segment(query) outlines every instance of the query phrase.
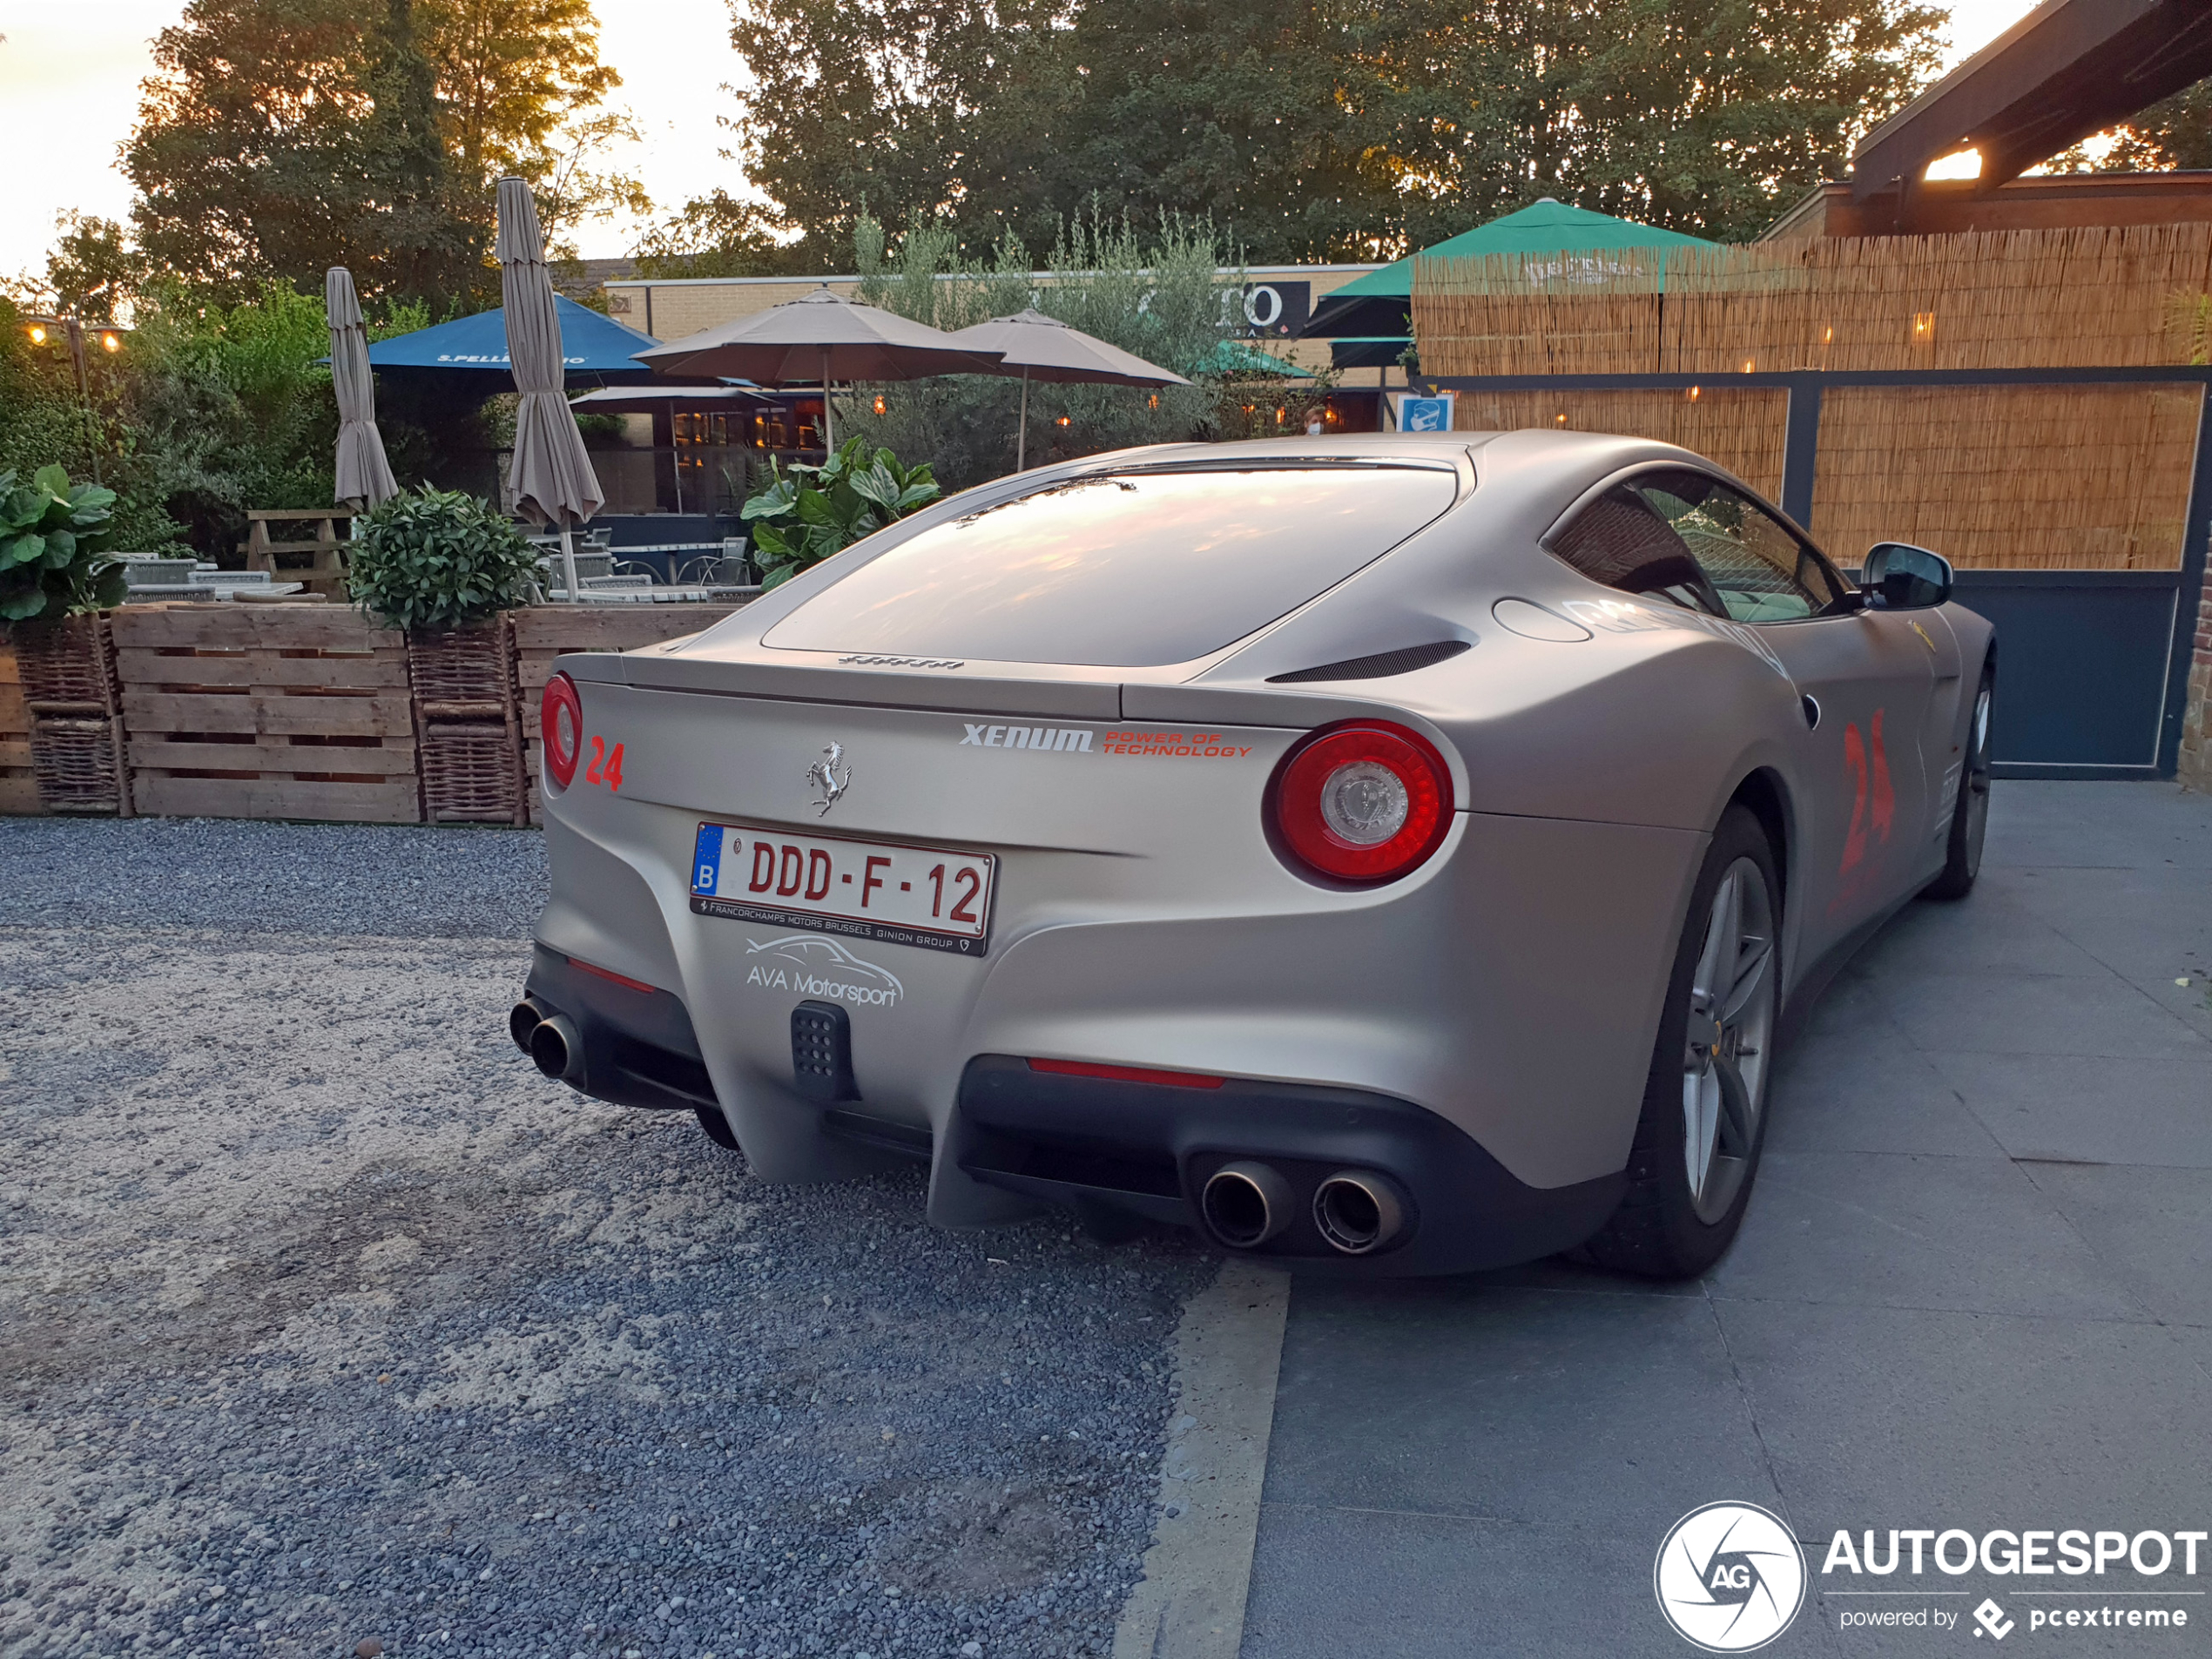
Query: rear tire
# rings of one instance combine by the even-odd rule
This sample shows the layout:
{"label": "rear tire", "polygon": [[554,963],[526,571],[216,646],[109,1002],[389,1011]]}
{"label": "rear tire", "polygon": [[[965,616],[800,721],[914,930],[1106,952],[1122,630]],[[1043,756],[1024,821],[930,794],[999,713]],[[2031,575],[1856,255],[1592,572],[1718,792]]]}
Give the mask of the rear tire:
{"label": "rear tire", "polygon": [[1718,1261],[1734,1238],[1747,1205],[1764,1141],[1767,1087],[1777,1018],[1782,894],[1767,833],[1753,814],[1738,804],[1723,813],[1698,875],[1669,984],[1620,1205],[1580,1254],[1608,1269],[1660,1278],[1695,1277]]}
{"label": "rear tire", "polygon": [[1921,890],[1920,898],[1952,902],[1967,896],[1975,884],[1983,854],[1990,785],[1989,726],[1993,692],[1993,668],[1986,664],[1980,677],[1968,731],[1967,750],[1946,846],[1946,863],[1937,877]]}
{"label": "rear tire", "polygon": [[713,1143],[725,1150],[734,1151],[741,1150],[738,1140],[719,1108],[698,1104],[694,1109],[700,1128]]}

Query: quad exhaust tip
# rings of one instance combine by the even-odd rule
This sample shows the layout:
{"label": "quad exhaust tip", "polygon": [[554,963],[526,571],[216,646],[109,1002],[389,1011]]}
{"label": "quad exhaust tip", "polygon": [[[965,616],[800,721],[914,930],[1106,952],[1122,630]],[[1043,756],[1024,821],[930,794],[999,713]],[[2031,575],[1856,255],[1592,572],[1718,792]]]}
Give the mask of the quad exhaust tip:
{"label": "quad exhaust tip", "polygon": [[572,1022],[563,1015],[556,1015],[540,1019],[529,1032],[527,1052],[540,1071],[550,1079],[575,1082],[582,1072],[583,1046],[579,1033]]}
{"label": "quad exhaust tip", "polygon": [[1397,1240],[1405,1231],[1408,1208],[1400,1188],[1388,1177],[1372,1170],[1345,1170],[1326,1177],[1316,1190],[1313,1204],[1314,1222],[1329,1245],[1346,1255],[1359,1256],[1382,1249]]}
{"label": "quad exhaust tip", "polygon": [[1295,1203],[1287,1180],[1272,1167],[1250,1160],[1224,1164],[1208,1179],[1201,1195],[1201,1211],[1208,1229],[1224,1244],[1236,1249],[1254,1249],[1278,1234],[1290,1224]]}

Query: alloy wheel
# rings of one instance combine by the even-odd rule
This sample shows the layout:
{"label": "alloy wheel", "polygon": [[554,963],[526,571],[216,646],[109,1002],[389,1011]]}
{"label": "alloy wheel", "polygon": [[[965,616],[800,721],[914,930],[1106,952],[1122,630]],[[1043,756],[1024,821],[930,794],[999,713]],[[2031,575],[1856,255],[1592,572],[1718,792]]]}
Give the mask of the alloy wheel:
{"label": "alloy wheel", "polygon": [[1973,710],[1969,754],[1961,787],[1967,791],[1966,846],[1966,872],[1970,877],[1978,874],[1986,833],[1990,791],[1989,730],[1992,700],[1992,688],[1985,682],[1979,688]]}
{"label": "alloy wheel", "polygon": [[1712,1225],[1728,1214],[1748,1176],[1756,1146],[1777,1002],[1774,907],[1766,877],[1754,860],[1738,857],[1724,872],[1714,894],[1689,995],[1683,1087],[1685,1167],[1693,1208],[1700,1221]]}

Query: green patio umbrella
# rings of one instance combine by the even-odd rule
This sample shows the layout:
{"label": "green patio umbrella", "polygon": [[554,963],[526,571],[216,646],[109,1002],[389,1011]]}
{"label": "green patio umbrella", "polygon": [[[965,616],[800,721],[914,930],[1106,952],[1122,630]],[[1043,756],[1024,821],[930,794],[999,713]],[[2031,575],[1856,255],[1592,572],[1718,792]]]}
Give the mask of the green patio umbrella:
{"label": "green patio umbrella", "polygon": [[1470,258],[1504,253],[1579,253],[1606,249],[1716,246],[1701,239],[1573,206],[1547,197],[1527,207],[1502,216],[1340,286],[1319,300],[1299,335],[1305,338],[1408,339],[1414,258]]}

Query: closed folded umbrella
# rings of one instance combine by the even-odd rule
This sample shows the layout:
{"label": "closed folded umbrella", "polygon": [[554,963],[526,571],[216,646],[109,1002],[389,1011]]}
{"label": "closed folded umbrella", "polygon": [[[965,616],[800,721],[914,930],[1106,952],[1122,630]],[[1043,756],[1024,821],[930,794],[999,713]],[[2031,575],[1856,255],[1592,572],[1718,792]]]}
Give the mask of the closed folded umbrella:
{"label": "closed folded umbrella", "polygon": [[1017,440],[1017,471],[1025,466],[1028,388],[1031,379],[1051,382],[1151,386],[1190,384],[1183,377],[1030,307],[1011,316],[997,318],[956,332],[948,338],[972,349],[997,352],[1001,357],[995,373],[1009,375],[1018,373],[1022,381]]}
{"label": "closed folded umbrella", "polygon": [[993,372],[998,353],[955,346],[945,333],[873,307],[851,301],[825,287],[799,298],[635,355],[659,374],[737,378],[775,387],[819,382],[824,390],[824,447],[834,448],[828,394],[832,381],[900,381],[944,374]]}
{"label": "closed folded umbrella", "polygon": [[374,418],[374,387],[363,319],[351,273],[344,267],[332,267],[327,272],[326,302],[331,347],[330,364],[340,421],[336,447],[334,499],[371,508],[399,493]]}
{"label": "closed folded umbrella", "polygon": [[556,524],[561,532],[564,583],[570,601],[579,598],[571,540],[572,527],[595,515],[605,500],[566,396],[560,326],[537,214],[525,180],[509,176],[498,180],[496,256],[502,268],[502,290],[511,373],[520,395],[508,490],[516,508],[538,523]]}

